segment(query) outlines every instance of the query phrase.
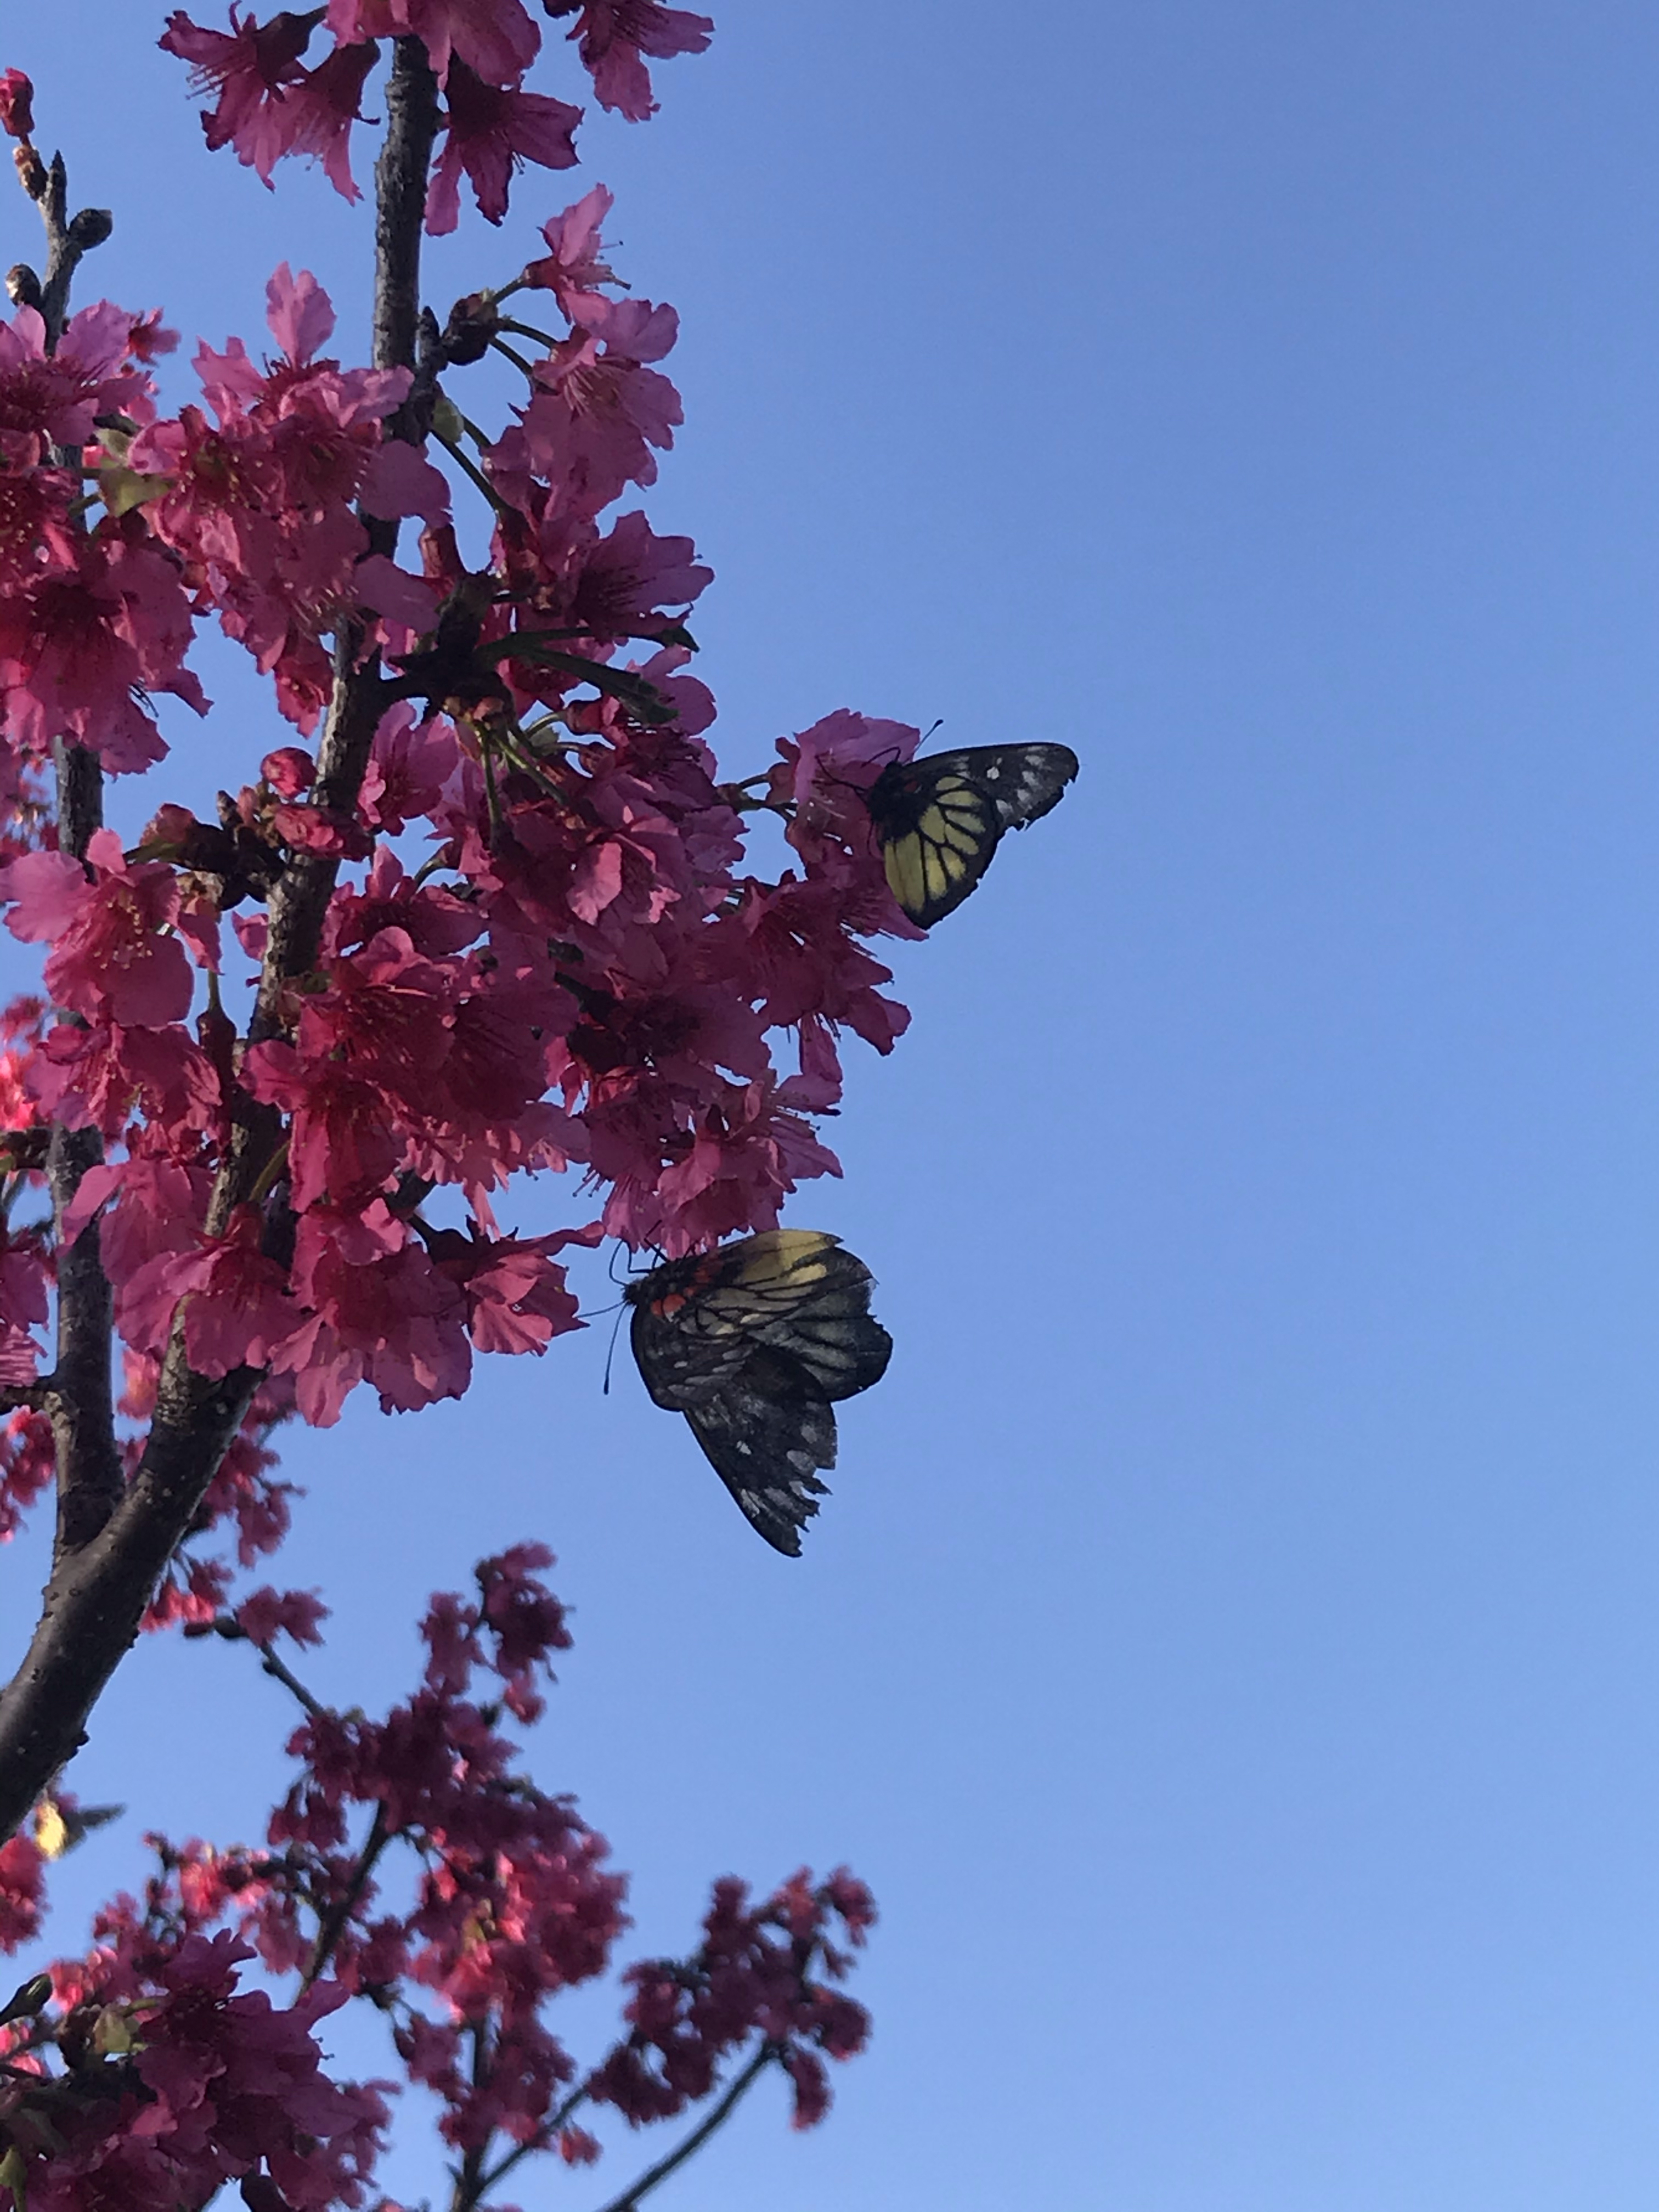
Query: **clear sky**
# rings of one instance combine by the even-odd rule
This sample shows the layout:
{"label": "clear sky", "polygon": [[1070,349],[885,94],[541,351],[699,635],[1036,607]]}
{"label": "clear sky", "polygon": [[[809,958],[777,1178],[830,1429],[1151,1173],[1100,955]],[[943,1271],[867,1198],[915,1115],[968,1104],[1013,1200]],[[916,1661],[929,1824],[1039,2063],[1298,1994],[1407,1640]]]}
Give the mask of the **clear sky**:
{"label": "clear sky", "polygon": [[[337,1431],[295,1437],[288,1470],[310,1487],[280,1578],[324,1588],[336,1611],[314,1684],[340,1703],[385,1701],[410,1680],[415,1612],[481,1552],[530,1534],[551,1542],[578,1635],[535,1758],[544,1784],[572,1788],[634,1875],[639,1948],[682,1944],[709,1875],[853,1863],[884,1909],[860,1987],[878,2033],[816,2136],[792,2139],[765,2093],[664,2201],[684,2212],[1650,2212],[1659,2185],[1659,1177],[1656,1177],[1659,904],[1659,166],[1653,125],[1659,18],[1633,0],[1232,0],[726,5],[710,54],[664,69],[655,124],[592,123],[577,179],[521,179],[506,237],[445,255],[437,301],[517,266],[539,216],[605,179],[625,274],[681,308],[687,426],[651,507],[718,571],[696,625],[734,772],[832,706],[944,725],[940,742],[1062,738],[1085,765],[1060,811],[1004,848],[982,892],[896,963],[916,1024],[890,1063],[854,1048],[837,1185],[808,1190],[789,1218],[838,1231],[872,1266],[897,1349],[888,1379],[845,1412],[836,1491],[793,1565],[749,1534],[679,1422],[651,1408],[624,1358],[606,1401],[602,1328],[537,1361],[490,1361],[462,1407],[390,1423],[357,1400]],[[199,144],[176,65],[149,52],[147,4],[61,0],[12,15],[3,55],[36,76],[41,131],[118,226],[88,278],[197,335],[258,334],[263,278],[284,257],[324,276],[361,358],[365,225],[302,173],[276,194]],[[131,1876],[140,1827],[246,1834],[280,1782],[285,1706],[243,1654],[152,1640],[118,1680],[76,1782],[134,1810],[70,1863],[85,1894]],[[154,795],[199,800],[258,753],[238,732],[226,767],[198,744]],[[532,2212],[605,2196],[551,2172],[525,2192]],[[0,203],[0,263],[34,252],[22,203]],[[417,2157],[386,2177],[413,2197],[438,2179]]]}

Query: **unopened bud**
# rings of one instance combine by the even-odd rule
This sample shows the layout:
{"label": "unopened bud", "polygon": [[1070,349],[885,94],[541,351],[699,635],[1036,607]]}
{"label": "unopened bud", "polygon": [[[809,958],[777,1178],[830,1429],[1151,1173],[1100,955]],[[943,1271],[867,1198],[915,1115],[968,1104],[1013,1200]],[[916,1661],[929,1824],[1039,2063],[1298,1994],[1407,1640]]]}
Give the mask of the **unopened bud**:
{"label": "unopened bud", "polygon": [[8,135],[26,142],[31,138],[34,126],[32,112],[33,86],[28,76],[15,67],[8,67],[0,76],[0,127]]}
{"label": "unopened bud", "polygon": [[78,211],[72,219],[69,229],[70,241],[83,252],[89,251],[105,242],[112,234],[113,225],[112,212],[108,210],[88,208]]}
{"label": "unopened bud", "polygon": [[450,312],[441,339],[445,361],[454,366],[470,365],[482,359],[500,327],[500,317],[495,297],[488,291],[473,294],[456,302]]}
{"label": "unopened bud", "polygon": [[21,185],[29,198],[39,202],[47,189],[48,172],[39,155],[31,144],[24,143],[15,149],[13,159]]}
{"label": "unopened bud", "polygon": [[44,301],[40,280],[35,271],[26,264],[13,264],[5,279],[5,289],[15,307],[40,308]]}

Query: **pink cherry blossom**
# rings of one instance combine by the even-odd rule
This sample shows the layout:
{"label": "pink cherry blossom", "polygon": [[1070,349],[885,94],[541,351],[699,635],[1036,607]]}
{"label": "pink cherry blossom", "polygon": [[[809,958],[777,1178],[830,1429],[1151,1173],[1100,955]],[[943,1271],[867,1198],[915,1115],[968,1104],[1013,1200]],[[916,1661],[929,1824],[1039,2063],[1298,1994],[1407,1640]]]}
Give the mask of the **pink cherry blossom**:
{"label": "pink cherry blossom", "polygon": [[501,224],[507,212],[510,173],[527,161],[554,169],[574,166],[577,158],[571,136],[581,119],[581,111],[559,100],[485,82],[458,58],[451,62],[446,88],[447,131],[432,175],[424,212],[427,229],[434,235],[453,232],[459,219],[458,179],[464,173],[471,183],[478,210],[491,223]]}
{"label": "pink cherry blossom", "polygon": [[176,937],[166,933],[178,910],[177,875],[162,864],[127,865],[113,832],[99,831],[88,848],[92,876],[65,854],[33,854],[0,871],[0,899],[13,902],[6,926],[19,939],[52,942],[45,975],[54,1000],[93,1020],[152,1027],[178,1020],[188,1008],[193,988],[187,959]]}
{"label": "pink cherry blossom", "polygon": [[163,49],[190,64],[192,89],[218,93],[216,106],[202,118],[209,149],[234,145],[240,162],[252,167],[269,186],[275,161],[291,147],[291,126],[283,91],[303,79],[300,61],[323,14],[319,9],[303,14],[282,10],[263,26],[241,15],[235,0],[231,0],[229,34],[214,32],[195,24],[183,10],[174,11],[159,43]]}
{"label": "pink cherry blossom", "polygon": [[[632,120],[645,120],[655,109],[650,77],[641,57],[660,59],[706,50],[714,28],[711,19],[686,11],[663,7],[655,0],[586,0],[568,36],[580,41],[580,59],[592,76],[601,106],[619,111]],[[544,1],[551,15],[575,13],[574,6]]]}
{"label": "pink cherry blossom", "polygon": [[537,57],[541,34],[520,0],[330,0],[327,13],[328,27],[342,43],[411,34],[423,41],[441,82],[447,82],[452,52],[488,84],[501,86],[516,83]]}

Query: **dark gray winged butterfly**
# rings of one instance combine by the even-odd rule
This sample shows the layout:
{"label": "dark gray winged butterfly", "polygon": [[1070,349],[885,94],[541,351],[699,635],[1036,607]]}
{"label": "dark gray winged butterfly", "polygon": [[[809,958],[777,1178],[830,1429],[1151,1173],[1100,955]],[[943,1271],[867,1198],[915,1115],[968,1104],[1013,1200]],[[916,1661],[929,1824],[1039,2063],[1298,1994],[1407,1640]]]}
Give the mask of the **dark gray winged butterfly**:
{"label": "dark gray winged butterfly", "polygon": [[870,1271],[830,1234],[804,1230],[777,1230],[751,1236],[709,1253],[666,1263],[627,1287],[632,1350],[648,1392],[659,1407],[684,1413],[701,1447],[750,1522],[768,1542],[785,1555],[799,1556],[801,1532],[827,1492],[817,1472],[835,1466],[837,1438],[832,1405],[872,1387],[887,1369],[892,1340],[869,1313]]}

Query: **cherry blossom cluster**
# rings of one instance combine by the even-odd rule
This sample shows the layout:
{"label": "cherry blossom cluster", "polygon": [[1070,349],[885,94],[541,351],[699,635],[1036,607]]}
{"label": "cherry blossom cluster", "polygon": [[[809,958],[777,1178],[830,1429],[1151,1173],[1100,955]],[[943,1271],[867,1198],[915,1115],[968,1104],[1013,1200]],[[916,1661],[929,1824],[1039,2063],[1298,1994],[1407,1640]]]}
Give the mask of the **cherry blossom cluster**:
{"label": "cherry blossom cluster", "polygon": [[[465,175],[481,213],[498,225],[506,214],[510,175],[525,162],[557,169],[575,165],[573,135],[583,111],[562,100],[524,89],[525,78],[542,47],[542,32],[523,0],[331,0],[327,7],[277,13],[262,24],[232,6],[228,32],[204,27],[179,10],[170,18],[162,46],[191,64],[195,83],[216,96],[203,119],[210,148],[229,146],[268,183],[277,160],[301,154],[321,163],[335,188],[350,200],[359,196],[350,167],[350,135],[383,41],[410,34],[423,41],[443,89],[442,134],[426,204],[428,228],[435,234],[455,228],[459,179]],[[568,33],[600,105],[638,121],[657,106],[646,61],[703,51],[714,29],[710,19],[646,0],[541,0],[546,17],[575,17]],[[306,65],[318,33],[331,43],[325,56]]]}
{"label": "cherry blossom cluster", "polygon": [[[804,1871],[761,1901],[732,1880],[717,1883],[700,1944],[690,1956],[629,1967],[622,2035],[592,2066],[581,2067],[545,2022],[550,1999],[605,1972],[623,1929],[624,1884],[568,1800],[546,1796],[519,1771],[499,1717],[537,1718],[550,1656],[570,1644],[562,1607],[538,1576],[550,1555],[529,1544],[479,1564],[471,1595],[436,1595],[421,1627],[428,1656],[419,1689],[378,1722],[322,1708],[274,1655],[277,1638],[314,1645],[324,1608],[307,1595],[259,1590],[204,1631],[252,1644],[306,1702],[306,1717],[288,1744],[301,1769],[261,1847],[223,1850],[151,1837],[155,1865],[141,1896],[119,1895],[97,1916],[92,1950],[31,1975],[0,2025],[0,2186],[32,2210],[171,2212],[234,2180],[254,2212],[379,2203],[368,2192],[389,2119],[390,2082],[339,2082],[325,2068],[323,2021],[349,2002],[373,2008],[386,2024],[403,2074],[438,2097],[462,2203],[482,2203],[532,2153],[586,2165],[601,2155],[599,2138],[578,2120],[612,2109],[635,2126],[673,2118],[714,2091],[723,2064],[777,2065],[793,2082],[796,2125],[812,2125],[829,2103],[823,2061],[854,2056],[868,2033],[865,2011],[836,1987],[874,1916],[866,1891],[843,1871],[817,1885]],[[40,1843],[21,1835],[0,1850],[0,1950],[13,1954],[38,1935],[45,1856]],[[65,1797],[53,1809],[71,1834],[80,1809]]]}
{"label": "cherry blossom cluster", "polygon": [[[842,711],[783,747],[780,769],[744,786],[720,782],[685,617],[712,576],[686,538],[659,536],[624,495],[650,483],[681,410],[660,363],[677,335],[672,309],[617,295],[600,239],[611,196],[600,186],[544,227],[545,249],[511,285],[462,301],[438,350],[453,368],[500,344],[523,362],[526,398],[499,436],[486,436],[435,379],[426,398],[435,452],[489,518],[482,566],[461,554],[449,476],[411,441],[381,434],[415,380],[409,370],[346,369],[325,356],[334,312],[313,277],[279,269],[267,289],[272,354],[257,364],[240,339],[195,356],[204,404],[157,411],[155,325],[102,304],[76,316],[51,354],[38,312],[23,307],[0,337],[0,419],[15,462],[1,522],[3,726],[25,770],[66,731],[116,774],[162,757],[153,694],[206,705],[185,660],[196,623],[212,618],[255,658],[300,739],[313,739],[334,699],[345,637],[376,714],[366,771],[350,807],[323,803],[306,744],[280,744],[211,822],[168,803],[131,851],[101,830],[80,859],[44,843],[0,868],[10,933],[44,945],[52,1022],[14,1012],[9,1079],[18,1137],[46,1121],[99,1132],[108,1153],[82,1183],[66,1234],[100,1215],[120,1338],[139,1363],[160,1360],[182,1303],[190,1364],[207,1376],[258,1367],[313,1422],[331,1423],[359,1382],[405,1411],[465,1390],[476,1350],[538,1352],[578,1322],[558,1252],[605,1234],[674,1256],[735,1231],[769,1226],[802,1179],[839,1171],[812,1119],[840,1101],[843,1029],[887,1052],[908,1020],[867,939],[908,930],[886,889],[857,794],[917,733]],[[314,968],[285,982],[267,1035],[248,1036],[234,968],[265,951],[264,903],[297,860],[340,866]],[[535,1237],[502,1234],[493,1200],[514,1175],[575,1168],[601,1200],[586,1218]],[[50,1256],[21,1229],[0,1257],[0,1358],[15,1380],[45,1308]],[[271,1109],[267,1188],[208,1229],[214,1182],[251,1106]],[[744,866],[748,816],[783,812],[800,865],[769,881]],[[474,9],[436,9],[434,63],[480,52]],[[258,113],[289,99],[265,30],[247,19],[228,41],[273,76]],[[532,360],[517,355],[516,290],[565,326]],[[422,522],[419,573],[383,549],[402,519]],[[504,54],[514,1],[483,13]],[[426,1202],[450,1191],[463,1222],[435,1218]],[[312,18],[283,19],[285,52]],[[273,1195],[292,1225],[272,1239]]]}
{"label": "cherry blossom cluster", "polygon": [[[360,1383],[390,1413],[463,1395],[479,1352],[537,1353],[580,1324],[565,1259],[607,1238],[672,1258],[774,1224],[799,1183],[840,1170],[817,1126],[841,1102],[847,1032],[887,1054],[908,1023],[871,940],[915,935],[889,892],[861,793],[919,741],[912,727],[836,710],[739,781],[717,762],[690,616],[713,575],[690,538],[659,534],[641,504],[681,422],[673,307],[632,296],[611,265],[603,185],[554,215],[507,271],[355,367],[334,355],[335,309],[313,275],[284,263],[265,286],[265,337],[198,343],[186,375],[158,311],[67,304],[67,270],[108,234],[108,217],[64,214],[63,165],[37,150],[34,88],[0,71],[0,124],[52,241],[45,280],[15,269],[0,337],[0,911],[14,939],[40,949],[40,988],[0,1011],[0,1542],[58,1481],[64,1557],[143,1497],[155,1434],[194,1406],[207,1458],[126,1619],[251,1648],[301,1702],[297,1778],[257,1849],[156,1840],[152,1879],[100,1915],[87,1955],[34,1971],[0,2012],[0,2212],[162,2212],[234,2184],[252,2212],[369,2204],[392,2087],[335,2080],[321,2023],[348,2003],[383,2015],[398,2073],[437,2097],[460,2212],[483,2206],[532,2153],[587,2162],[607,2111],[643,2126],[782,2069],[804,2126],[826,2106],[825,2063],[860,2048],[866,2017],[836,1987],[873,1914],[857,1881],[799,1876],[765,1899],[720,1882],[695,1952],[632,1967],[620,2040],[582,2067],[547,2024],[550,2000],[606,1971],[623,1922],[622,1881],[571,1804],[530,1783],[504,1726],[535,1721],[550,1656],[568,1641],[534,1545],[483,1564],[471,1595],[433,1600],[421,1686],[378,1722],[323,1708],[276,1652],[317,1641],[320,1602],[241,1580],[283,1543],[292,1504],[272,1443],[285,1420],[329,1425]],[[336,0],[210,27],[175,11],[161,40],[204,97],[205,136],[264,178],[302,155],[355,199],[353,134],[379,102],[416,167],[410,235],[455,228],[464,196],[499,228],[518,171],[574,165],[580,106],[527,80],[560,52],[603,106],[642,121],[656,105],[649,66],[707,46],[707,18],[645,1]],[[155,774],[184,716],[209,714],[193,648],[213,626],[269,680],[272,720],[210,805],[160,799],[135,841],[64,811],[74,781]],[[108,1483],[62,1518],[80,1474],[63,1379],[74,1272],[91,1255],[121,1383]],[[0,1846],[0,1951],[38,1942],[51,1860],[85,1821],[54,1780],[34,1825]],[[518,380],[506,415],[485,427],[467,372],[487,359]],[[782,830],[781,868],[751,852],[756,817]]]}

